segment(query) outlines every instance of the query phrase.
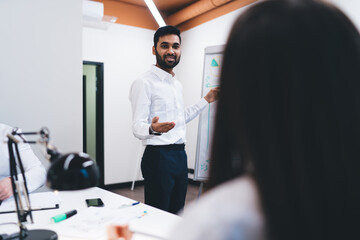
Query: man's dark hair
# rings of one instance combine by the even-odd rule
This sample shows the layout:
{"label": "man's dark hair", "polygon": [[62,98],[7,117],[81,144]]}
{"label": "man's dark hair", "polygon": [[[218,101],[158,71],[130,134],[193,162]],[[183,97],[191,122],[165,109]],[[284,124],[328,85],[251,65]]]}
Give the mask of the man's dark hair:
{"label": "man's dark hair", "polygon": [[168,25],[169,26],[165,26],[161,27],[155,32],[153,42],[154,40],[154,47],[156,48],[159,38],[166,35],[170,35],[174,34],[178,36],[181,44],[181,41],[180,30],[174,26]]}

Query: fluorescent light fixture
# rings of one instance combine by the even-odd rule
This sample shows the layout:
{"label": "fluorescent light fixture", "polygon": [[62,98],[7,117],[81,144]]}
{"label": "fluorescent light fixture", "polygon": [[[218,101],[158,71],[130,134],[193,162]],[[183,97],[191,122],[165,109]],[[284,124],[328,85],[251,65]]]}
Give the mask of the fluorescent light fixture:
{"label": "fluorescent light fixture", "polygon": [[166,26],[166,25],[157,8],[152,0],[144,0],[150,10],[152,14],[159,26],[160,27]]}

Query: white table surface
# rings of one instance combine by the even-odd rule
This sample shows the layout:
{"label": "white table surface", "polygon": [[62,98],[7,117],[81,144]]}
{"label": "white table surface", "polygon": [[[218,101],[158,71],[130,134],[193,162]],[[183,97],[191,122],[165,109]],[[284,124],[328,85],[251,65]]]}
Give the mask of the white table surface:
{"label": "white table surface", "polygon": [[[60,205],[58,209],[35,211],[33,212],[34,224],[26,224],[28,229],[46,229],[56,231],[60,240],[87,239],[106,239],[106,229],[108,225],[115,224],[128,224],[131,230],[145,234],[136,234],[136,239],[165,239],[171,231],[171,230],[181,218],[177,216],[141,203],[134,206],[121,208],[120,205],[134,203],[135,201],[117,194],[96,187],[88,189],[73,191],[63,191],[52,193],[59,202]],[[58,223],[54,223],[50,221],[51,217],[74,209],[77,209],[77,214],[70,218]],[[101,198],[104,203],[104,207],[97,207],[88,208],[84,199]],[[17,222],[17,217],[16,213],[10,213],[8,214],[0,214],[0,223],[11,222]],[[0,233],[5,233],[10,234],[18,231],[17,225],[0,225]]]}

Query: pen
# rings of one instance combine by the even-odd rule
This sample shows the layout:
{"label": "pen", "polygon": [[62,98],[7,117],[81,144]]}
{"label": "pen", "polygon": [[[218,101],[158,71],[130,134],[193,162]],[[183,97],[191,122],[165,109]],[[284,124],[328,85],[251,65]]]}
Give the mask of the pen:
{"label": "pen", "polygon": [[133,202],[135,203],[128,204],[124,204],[119,207],[120,208],[134,206],[140,203],[141,202]]}
{"label": "pen", "polygon": [[56,223],[71,217],[75,215],[77,212],[77,210],[73,210],[62,214],[60,214],[51,218],[52,221]]}
{"label": "pen", "polygon": [[139,204],[141,202],[137,201],[139,202],[132,203],[131,206],[133,206]]}

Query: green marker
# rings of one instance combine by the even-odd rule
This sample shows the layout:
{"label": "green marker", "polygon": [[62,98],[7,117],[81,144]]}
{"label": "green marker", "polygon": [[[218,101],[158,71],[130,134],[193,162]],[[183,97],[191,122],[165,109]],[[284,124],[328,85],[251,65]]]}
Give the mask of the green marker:
{"label": "green marker", "polygon": [[51,218],[52,221],[56,223],[64,220],[73,216],[77,213],[77,210],[73,210],[62,214],[60,214]]}

